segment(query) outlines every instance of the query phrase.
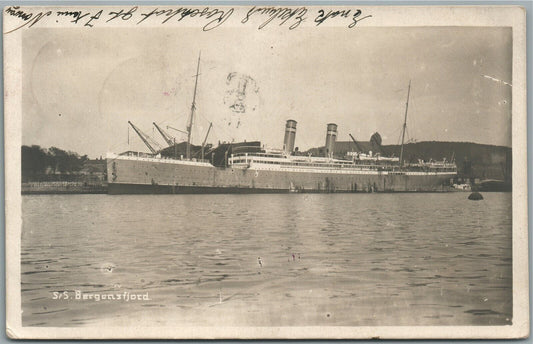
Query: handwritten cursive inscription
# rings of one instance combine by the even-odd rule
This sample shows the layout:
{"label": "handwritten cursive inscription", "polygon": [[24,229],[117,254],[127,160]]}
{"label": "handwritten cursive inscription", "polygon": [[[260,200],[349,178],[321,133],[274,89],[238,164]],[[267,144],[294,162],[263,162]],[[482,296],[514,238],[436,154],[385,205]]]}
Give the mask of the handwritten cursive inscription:
{"label": "handwritten cursive inscription", "polygon": [[[71,8],[65,10],[32,12],[19,6],[10,6],[4,10],[7,16],[14,18],[16,27],[5,32],[7,34],[23,28],[29,28],[46,18],[54,18],[56,23],[68,21],[73,25],[91,28],[101,23],[117,22],[133,22],[136,26],[149,21],[151,25],[157,24],[162,25],[173,21],[178,22],[192,20],[196,25],[199,21],[203,31],[209,31],[219,27],[229,20],[235,12],[235,8],[221,8],[208,7],[190,8],[186,7],[174,8],[158,8],[147,10],[137,6],[122,8],[118,7],[108,11],[98,7]],[[238,8],[239,12],[246,11],[244,16],[239,17],[241,24],[258,23],[257,30],[264,29],[271,24],[293,30],[301,26],[310,18],[309,22],[316,27],[328,21],[337,20],[344,20],[349,21],[348,28],[353,28],[362,20],[372,17],[372,15],[363,16],[362,9],[309,9],[305,7],[278,7],[274,6],[266,7],[254,6],[248,10],[244,8]]]}
{"label": "handwritten cursive inscription", "polygon": [[91,13],[84,13],[84,15],[82,11],[58,11],[57,14],[58,17],[64,16],[73,18],[71,22],[74,23],[78,23],[78,21],[85,17],[89,15]]}
{"label": "handwritten cursive inscription", "polygon": [[163,9],[161,10],[157,8],[148,13],[141,13],[142,19],[136,23],[139,24],[152,16],[158,17],[161,16],[166,17],[161,23],[166,23],[175,17],[180,21],[188,17],[191,18],[196,17],[208,19],[214,18],[203,27],[203,31],[209,31],[223,24],[232,14],[234,10],[232,8],[226,11],[220,10],[216,8],[211,8],[207,7],[200,10],[196,8]]}
{"label": "handwritten cursive inscription", "polygon": [[45,17],[52,15],[52,11],[42,12],[37,13],[37,14],[25,12],[21,10],[19,6],[10,6],[5,10],[7,14],[16,17],[20,19],[25,23],[7,32],[5,32],[6,34],[17,30],[28,25],[28,27],[31,27]]}
{"label": "handwritten cursive inscription", "polygon": [[352,22],[347,26],[352,29],[356,24],[362,20],[373,16],[369,15],[359,18],[363,12],[359,9],[355,10],[352,14],[350,9],[346,10],[337,10],[335,11],[331,10],[326,13],[323,9],[318,10],[319,15],[315,19],[316,26],[318,26],[324,22],[328,19],[338,17],[343,18],[347,18],[351,17]]}
{"label": "handwritten cursive inscription", "polygon": [[280,21],[279,26],[283,25],[290,20],[293,24],[289,26],[289,30],[292,30],[299,26],[307,17],[304,17],[308,10],[304,7],[294,8],[288,8],[266,7],[260,8],[255,6],[249,10],[245,17],[241,21],[242,24],[245,24],[253,15],[260,16],[265,16],[269,18],[259,25],[258,29],[262,29],[275,20]]}

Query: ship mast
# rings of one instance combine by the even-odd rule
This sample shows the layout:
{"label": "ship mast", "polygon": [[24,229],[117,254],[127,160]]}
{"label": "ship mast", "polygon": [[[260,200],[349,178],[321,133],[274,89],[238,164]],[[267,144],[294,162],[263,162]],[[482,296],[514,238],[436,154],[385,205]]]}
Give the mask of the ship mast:
{"label": "ship mast", "polygon": [[201,53],[200,52],[198,59],[197,72],[195,76],[196,77],[192,104],[191,107],[191,113],[187,127],[187,138],[186,155],[186,159],[190,159],[191,155],[190,148],[191,142],[190,144],[191,138],[192,128],[194,116],[194,112],[196,108],[195,102],[196,96],[198,78],[199,74],[200,58]]}
{"label": "ship mast", "polygon": [[404,121],[403,127],[402,138],[400,156],[400,167],[403,167],[403,158],[404,144],[404,140],[407,122],[408,105],[410,92],[411,81],[410,79],[409,84],[407,98],[406,105]]}

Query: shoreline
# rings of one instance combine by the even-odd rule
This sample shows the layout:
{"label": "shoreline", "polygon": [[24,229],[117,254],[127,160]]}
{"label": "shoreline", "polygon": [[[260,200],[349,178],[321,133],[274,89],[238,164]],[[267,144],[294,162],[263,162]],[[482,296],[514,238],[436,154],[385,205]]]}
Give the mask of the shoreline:
{"label": "shoreline", "polygon": [[108,190],[107,183],[97,183],[99,184],[83,182],[27,182],[21,184],[21,194],[24,195],[49,194],[107,194]]}

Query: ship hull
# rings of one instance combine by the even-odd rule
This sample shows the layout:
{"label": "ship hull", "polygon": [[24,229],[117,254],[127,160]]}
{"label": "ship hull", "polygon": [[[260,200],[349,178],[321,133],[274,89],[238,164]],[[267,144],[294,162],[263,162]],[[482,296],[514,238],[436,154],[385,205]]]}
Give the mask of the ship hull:
{"label": "ship hull", "polygon": [[187,186],[139,184],[113,183],[108,185],[108,194],[114,195],[123,194],[229,194],[231,193],[235,194],[266,193],[286,193],[290,192],[289,190],[275,189],[259,189],[232,187],[209,187]]}
{"label": "ship hull", "polygon": [[215,167],[209,164],[167,159],[127,157],[116,156],[108,160],[108,194],[173,194],[238,193],[287,193],[294,192],[309,193],[358,192],[443,192],[450,191],[450,179],[454,177],[455,173],[430,173],[412,172],[392,173],[366,170],[356,171],[346,169],[328,170],[313,170],[274,166],[260,166],[245,168],[230,167],[224,168]]}
{"label": "ship hull", "polygon": [[371,192],[382,193],[417,193],[421,192],[430,193],[438,193],[455,191],[451,188],[447,187],[430,188],[422,190],[404,190],[406,191],[380,190],[327,190],[310,189],[304,190],[269,189],[251,188],[223,187],[177,187],[169,185],[157,185],[125,184],[114,183],[109,185],[107,194],[112,195],[137,194],[227,194],[259,194],[302,193],[367,193]]}

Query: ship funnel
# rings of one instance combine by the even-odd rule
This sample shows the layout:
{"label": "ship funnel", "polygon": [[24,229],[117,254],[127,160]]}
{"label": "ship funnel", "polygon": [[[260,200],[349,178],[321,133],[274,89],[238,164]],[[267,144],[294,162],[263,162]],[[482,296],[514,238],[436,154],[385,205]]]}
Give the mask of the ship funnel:
{"label": "ship funnel", "polygon": [[286,125],[285,132],[283,149],[286,154],[290,154],[292,153],[294,149],[296,130],[296,126],[297,122],[294,120],[287,120]]}
{"label": "ship funnel", "polygon": [[333,157],[333,156],[335,145],[337,134],[337,125],[333,123],[329,123],[327,126],[327,131],[325,147],[325,151],[326,157]]}

